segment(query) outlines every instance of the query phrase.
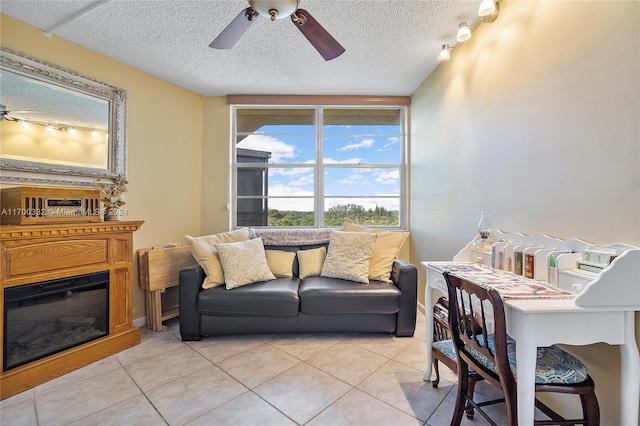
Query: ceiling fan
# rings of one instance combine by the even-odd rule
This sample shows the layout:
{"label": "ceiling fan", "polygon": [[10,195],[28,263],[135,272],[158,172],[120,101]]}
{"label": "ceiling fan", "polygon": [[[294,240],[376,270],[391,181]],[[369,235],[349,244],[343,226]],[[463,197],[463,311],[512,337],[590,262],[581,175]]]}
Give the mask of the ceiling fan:
{"label": "ceiling fan", "polygon": [[293,23],[302,33],[327,62],[341,55],[345,50],[306,10],[298,8],[299,0],[249,0],[250,7],[243,10],[218,36],[208,47],[218,49],[231,49],[248,29],[259,15],[269,17],[273,22],[290,16]]}
{"label": "ceiling fan", "polygon": [[5,120],[5,119],[9,121],[19,121],[19,119],[9,116],[9,114],[13,114],[17,113],[18,114],[37,113],[41,113],[40,111],[28,110],[8,110],[5,105],[0,104],[0,121]]}

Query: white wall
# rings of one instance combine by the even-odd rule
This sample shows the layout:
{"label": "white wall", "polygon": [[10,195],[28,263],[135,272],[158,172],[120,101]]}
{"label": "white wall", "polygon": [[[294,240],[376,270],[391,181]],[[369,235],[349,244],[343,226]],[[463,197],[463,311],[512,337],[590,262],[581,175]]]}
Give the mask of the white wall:
{"label": "white wall", "polygon": [[[531,234],[545,233],[559,238],[580,238],[593,243],[623,242],[640,246],[640,3],[633,1],[518,1],[502,0],[500,16],[494,24],[479,24],[471,40],[452,51],[452,60],[441,64],[413,95],[411,113],[411,209],[412,261],[417,264],[425,260],[448,260],[475,235],[481,210],[490,210],[494,228]],[[616,425],[618,397],[617,381],[617,351],[603,345],[577,351],[594,372],[604,419]],[[425,274],[420,270],[421,283]]]}

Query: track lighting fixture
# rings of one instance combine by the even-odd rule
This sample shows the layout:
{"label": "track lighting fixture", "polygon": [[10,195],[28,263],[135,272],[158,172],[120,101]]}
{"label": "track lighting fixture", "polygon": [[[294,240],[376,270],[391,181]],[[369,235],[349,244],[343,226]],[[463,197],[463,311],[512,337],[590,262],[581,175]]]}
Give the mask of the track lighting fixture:
{"label": "track lighting fixture", "polygon": [[448,60],[450,59],[450,53],[449,46],[448,44],[444,44],[438,56],[438,59],[439,61]]}
{"label": "track lighting fixture", "polygon": [[484,17],[490,15],[495,11],[496,7],[494,0],[482,0],[482,1],[479,7],[478,14],[479,16]]}
{"label": "track lighting fixture", "polygon": [[463,42],[469,40],[471,37],[471,30],[467,25],[466,21],[464,21],[459,24],[459,28],[457,34],[457,41],[459,42]]}
{"label": "track lighting fixture", "polygon": [[[466,41],[470,39],[472,34],[471,31],[481,21],[484,23],[493,23],[496,19],[499,13],[499,0],[482,0],[479,7],[478,12],[479,18],[472,25],[468,25],[466,21],[461,22],[457,32],[456,39],[458,43]],[[447,44],[443,44],[438,56],[438,60],[441,61],[450,59],[450,52],[458,45],[450,46]]]}

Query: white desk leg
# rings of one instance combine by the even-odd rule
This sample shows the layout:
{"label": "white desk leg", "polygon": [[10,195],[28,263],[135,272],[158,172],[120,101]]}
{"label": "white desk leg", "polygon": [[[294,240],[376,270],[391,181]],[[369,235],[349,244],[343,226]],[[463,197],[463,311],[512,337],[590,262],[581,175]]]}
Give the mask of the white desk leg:
{"label": "white desk leg", "polygon": [[533,318],[529,318],[519,315],[515,325],[517,329],[517,336],[521,336],[517,341],[516,349],[517,373],[517,398],[518,424],[524,426],[529,425],[533,425],[535,408],[535,373],[537,353],[537,348],[534,341],[535,331],[535,325]]}
{"label": "white desk leg", "polygon": [[640,401],[640,357],[635,338],[635,312],[625,312],[625,343],[620,346],[621,362],[620,393],[621,406],[620,409],[620,419],[621,425],[627,426],[635,426],[639,424],[638,420],[638,412]]}
{"label": "white desk leg", "polygon": [[425,289],[425,306],[426,346],[426,351],[427,365],[423,376],[423,380],[430,381],[432,372],[432,356],[433,332],[434,328],[433,321],[433,314],[432,289],[426,282]]}

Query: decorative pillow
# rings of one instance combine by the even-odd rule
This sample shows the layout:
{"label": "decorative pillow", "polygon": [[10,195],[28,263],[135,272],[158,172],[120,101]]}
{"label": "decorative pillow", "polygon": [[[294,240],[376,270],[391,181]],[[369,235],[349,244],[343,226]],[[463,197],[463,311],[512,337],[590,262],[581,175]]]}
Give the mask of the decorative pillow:
{"label": "decorative pillow", "polygon": [[326,257],[326,249],[324,246],[315,249],[301,250],[297,252],[299,267],[299,278],[302,279],[312,276],[318,276],[321,274],[323,265]]}
{"label": "decorative pillow", "polygon": [[376,244],[377,235],[372,233],[335,231],[331,237],[327,254],[324,264],[322,268],[321,276],[337,278],[359,282],[368,283],[370,260]]}
{"label": "decorative pillow", "polygon": [[370,261],[369,279],[382,281],[388,283],[392,282],[390,278],[393,264],[409,234],[408,232],[395,232],[385,231],[381,229],[369,229],[356,224],[346,219],[343,224],[343,231],[356,232],[367,232],[376,234],[377,238],[374,251]]}
{"label": "decorative pillow", "polygon": [[194,258],[203,269],[206,275],[205,279],[202,285],[204,289],[215,287],[225,283],[223,270],[218,253],[214,246],[217,243],[229,243],[249,240],[249,232],[247,228],[243,228],[236,230],[217,234],[198,237],[184,236]]}
{"label": "decorative pillow", "polygon": [[272,280],[276,278],[269,268],[267,261],[263,243],[261,238],[257,238],[246,241],[229,243],[220,243],[214,245],[218,252],[222,266],[227,290],[256,282]]}
{"label": "decorative pillow", "polygon": [[284,251],[280,250],[265,250],[267,263],[271,271],[275,277],[293,277],[293,264],[296,254],[295,252]]}

